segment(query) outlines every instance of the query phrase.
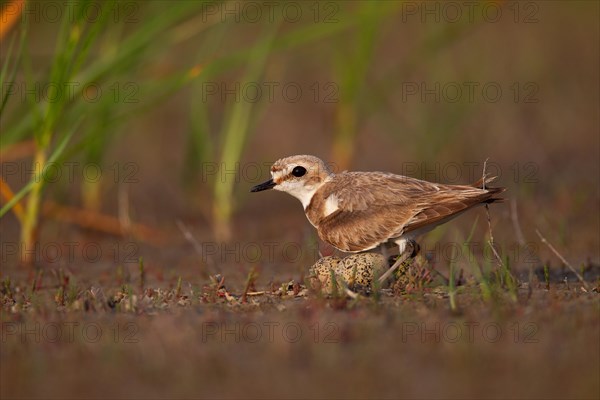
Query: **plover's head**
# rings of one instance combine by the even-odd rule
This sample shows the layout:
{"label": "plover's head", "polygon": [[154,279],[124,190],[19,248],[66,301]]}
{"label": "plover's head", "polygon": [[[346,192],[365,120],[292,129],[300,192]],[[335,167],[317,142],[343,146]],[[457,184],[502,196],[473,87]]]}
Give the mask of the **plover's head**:
{"label": "plover's head", "polygon": [[299,199],[305,208],[309,205],[313,195],[332,173],[327,167],[323,161],[316,157],[308,155],[297,155],[284,158],[275,162],[271,168],[271,173],[272,179],[253,187],[250,192],[256,192],[269,189],[273,189],[286,192]]}

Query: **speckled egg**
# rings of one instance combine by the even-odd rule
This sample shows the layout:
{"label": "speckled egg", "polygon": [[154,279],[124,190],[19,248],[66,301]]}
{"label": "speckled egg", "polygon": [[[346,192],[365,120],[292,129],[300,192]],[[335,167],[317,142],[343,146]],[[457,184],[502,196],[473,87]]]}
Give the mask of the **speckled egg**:
{"label": "speckled egg", "polygon": [[311,284],[313,288],[319,288],[325,293],[332,294],[333,290],[332,281],[332,271],[336,278],[339,288],[343,287],[343,282],[350,289],[357,292],[366,293],[370,292],[374,279],[382,274],[388,268],[388,264],[384,257],[378,253],[359,253],[350,255],[342,259],[334,256],[325,257],[317,261],[310,269],[310,274]]}
{"label": "speckled egg", "polygon": [[332,289],[331,279],[332,275],[332,270],[337,277],[338,268],[342,261],[341,258],[334,256],[328,256],[320,259],[309,268],[309,277],[311,285],[314,289],[320,289],[327,293],[331,293]]}

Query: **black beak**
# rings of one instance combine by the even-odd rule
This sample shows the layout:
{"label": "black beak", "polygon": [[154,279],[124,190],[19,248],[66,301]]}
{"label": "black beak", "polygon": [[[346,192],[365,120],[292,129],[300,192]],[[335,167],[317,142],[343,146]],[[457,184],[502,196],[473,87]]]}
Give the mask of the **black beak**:
{"label": "black beak", "polygon": [[250,192],[257,192],[271,189],[277,184],[272,180],[274,179],[270,179],[270,180],[255,186],[251,188]]}

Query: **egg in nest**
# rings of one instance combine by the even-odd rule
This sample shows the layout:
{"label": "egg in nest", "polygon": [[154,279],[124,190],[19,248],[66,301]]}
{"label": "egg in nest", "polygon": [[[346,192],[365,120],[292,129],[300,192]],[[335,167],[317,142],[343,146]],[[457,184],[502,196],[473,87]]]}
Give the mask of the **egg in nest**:
{"label": "egg in nest", "polygon": [[332,294],[336,291],[331,278],[335,276],[336,282],[336,286],[339,290],[346,286],[352,291],[367,294],[371,292],[373,284],[377,278],[383,274],[389,267],[387,260],[380,253],[358,253],[341,258],[334,256],[323,257],[312,266],[309,271],[309,279],[313,288],[322,290],[325,294]]}

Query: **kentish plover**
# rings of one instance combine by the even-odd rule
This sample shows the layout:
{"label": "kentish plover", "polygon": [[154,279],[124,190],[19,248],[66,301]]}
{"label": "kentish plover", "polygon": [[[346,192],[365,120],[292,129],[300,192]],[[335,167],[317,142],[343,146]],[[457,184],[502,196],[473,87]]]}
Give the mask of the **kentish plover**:
{"label": "kentish plover", "polygon": [[501,200],[496,196],[506,188],[490,188],[486,186],[494,177],[485,177],[471,185],[453,185],[433,183],[405,176],[382,172],[351,172],[333,173],[321,159],[308,155],[297,155],[280,159],[271,166],[271,179],[252,188],[252,192],[273,189],[286,192],[299,199],[310,222],[317,230],[320,238],[343,252],[357,253],[371,250],[391,242],[398,246],[401,256],[383,278],[385,278],[417,249],[414,239],[475,206]]}

